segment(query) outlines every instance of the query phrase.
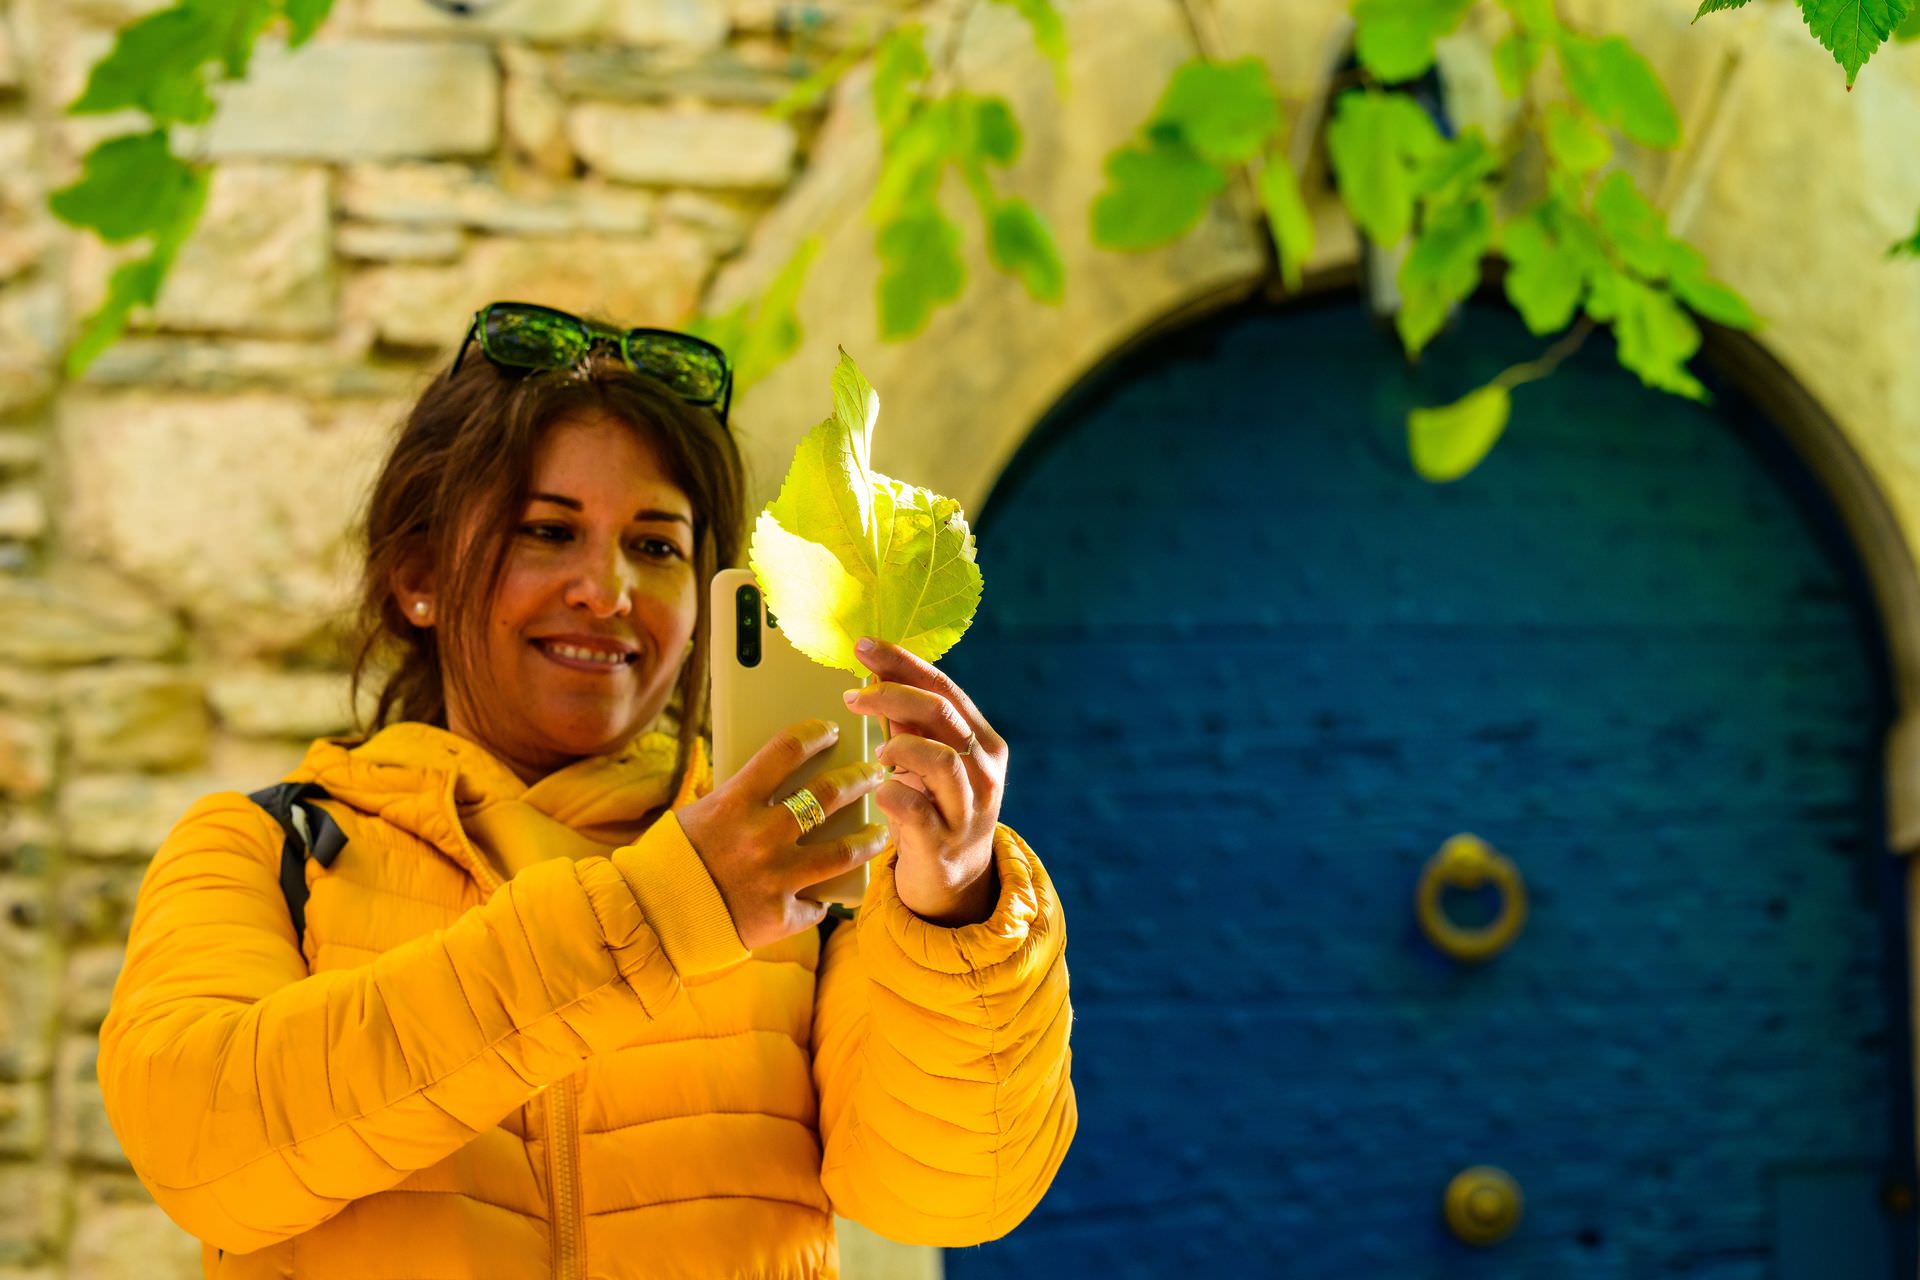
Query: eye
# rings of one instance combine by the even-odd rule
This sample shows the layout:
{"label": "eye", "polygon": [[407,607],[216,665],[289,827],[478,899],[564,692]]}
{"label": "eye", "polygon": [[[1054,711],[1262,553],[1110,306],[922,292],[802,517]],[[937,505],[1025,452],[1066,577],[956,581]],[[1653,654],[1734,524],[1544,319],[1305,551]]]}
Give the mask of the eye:
{"label": "eye", "polygon": [[641,541],[647,547],[660,549],[651,553],[667,559],[684,558],[677,545],[669,540],[658,538],[646,538]]}
{"label": "eye", "polygon": [[[567,526],[553,523],[538,523],[521,525],[519,531],[537,539],[556,544],[562,541],[571,539],[571,533]],[[656,537],[637,539],[635,545],[646,548],[645,553],[651,558],[662,560],[686,558],[677,545],[670,540]]]}

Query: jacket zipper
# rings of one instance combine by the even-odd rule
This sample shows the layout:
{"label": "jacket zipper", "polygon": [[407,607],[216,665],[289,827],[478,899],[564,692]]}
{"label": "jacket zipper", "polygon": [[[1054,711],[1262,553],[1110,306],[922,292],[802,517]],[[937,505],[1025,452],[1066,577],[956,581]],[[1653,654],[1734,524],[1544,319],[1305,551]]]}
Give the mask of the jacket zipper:
{"label": "jacket zipper", "polygon": [[585,1273],[576,1101],[572,1077],[555,1082],[546,1092],[550,1183],[553,1197],[553,1274],[556,1280],[579,1280]]}
{"label": "jacket zipper", "polygon": [[[558,1280],[581,1280],[585,1275],[585,1259],[577,1111],[574,1077],[567,1077],[542,1089],[548,1138],[549,1183],[553,1202],[553,1276]],[[451,826],[464,854],[466,867],[490,896],[505,883],[470,841],[454,815]],[[458,815],[454,798],[455,774],[447,773],[441,798],[447,814]]]}

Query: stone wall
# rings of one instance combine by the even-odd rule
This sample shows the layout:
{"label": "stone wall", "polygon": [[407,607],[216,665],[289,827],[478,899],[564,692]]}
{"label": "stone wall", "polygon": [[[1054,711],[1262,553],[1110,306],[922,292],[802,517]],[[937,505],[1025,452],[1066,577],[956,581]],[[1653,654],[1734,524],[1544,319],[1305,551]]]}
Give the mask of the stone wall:
{"label": "stone wall", "polygon": [[[342,0],[315,44],[294,53],[269,48],[197,144],[219,162],[208,212],[148,324],[72,383],[57,372],[61,347],[117,257],[48,218],[44,193],[70,180],[87,145],[130,121],[61,117],[114,28],[160,0],[0,0],[0,1047],[0,1280],[198,1274],[198,1248],[148,1201],[118,1150],[101,1109],[91,1059],[145,860],[194,798],[276,780],[314,736],[349,727],[337,622],[355,571],[346,532],[396,420],[482,301],[518,296],[669,326],[752,293],[808,234],[825,241],[801,298],[802,350],[735,406],[759,502],[771,496],[795,440],[824,414],[836,345],[854,351],[884,397],[875,464],[978,505],[1040,413],[1149,327],[1259,286],[1269,269],[1256,208],[1237,190],[1179,244],[1141,255],[1108,255],[1088,243],[1086,215],[1107,151],[1134,130],[1198,35],[1216,55],[1261,54],[1295,100],[1293,159],[1308,174],[1323,278],[1350,268],[1357,248],[1317,159],[1317,114],[1348,34],[1344,0],[1060,0],[1072,33],[1072,91],[1064,100],[1010,8],[975,6],[954,64],[970,87],[1013,98],[1028,144],[1007,182],[1051,217],[1068,266],[1066,307],[1042,307],[988,266],[962,192],[948,191],[968,236],[968,297],[909,345],[877,342],[871,233],[860,214],[878,162],[863,72],[849,77],[829,109],[786,124],[764,110],[817,63],[910,0],[508,0],[480,22],[456,22],[417,0]],[[1920,211],[1920,45],[1883,50],[1848,96],[1837,69],[1778,0],[1689,25],[1694,0],[1564,0],[1589,27],[1630,33],[1667,78],[1690,140],[1680,153],[1625,155],[1679,225],[1770,321],[1760,340],[1825,406],[1874,475],[1909,544],[1920,530],[1920,450],[1904,416],[1920,401],[1920,267],[1881,256]],[[1485,93],[1487,33],[1471,30],[1446,46],[1448,84],[1462,113],[1498,110]],[[849,1276],[937,1274],[936,1252],[889,1250],[842,1222]]]}

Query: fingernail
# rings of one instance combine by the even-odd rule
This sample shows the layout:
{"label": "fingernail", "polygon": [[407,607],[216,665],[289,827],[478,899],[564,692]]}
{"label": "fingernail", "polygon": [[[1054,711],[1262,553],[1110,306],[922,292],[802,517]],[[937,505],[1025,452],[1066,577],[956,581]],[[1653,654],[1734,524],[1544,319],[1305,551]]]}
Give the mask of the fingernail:
{"label": "fingernail", "polygon": [[837,738],[840,731],[839,725],[835,722],[831,721],[824,721],[826,730],[826,734],[829,739]]}
{"label": "fingernail", "polygon": [[864,637],[857,642],[856,647],[857,651],[864,654],[873,652],[875,646],[872,639]]}
{"label": "fingernail", "polygon": [[859,695],[860,690],[856,689],[848,689],[843,694],[843,700],[850,706],[854,703]]}

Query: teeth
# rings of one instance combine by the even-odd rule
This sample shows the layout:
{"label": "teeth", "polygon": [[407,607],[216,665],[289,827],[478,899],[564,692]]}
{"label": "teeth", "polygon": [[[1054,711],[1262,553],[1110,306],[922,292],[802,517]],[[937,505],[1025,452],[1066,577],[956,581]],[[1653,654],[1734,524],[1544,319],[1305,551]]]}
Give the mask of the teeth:
{"label": "teeth", "polygon": [[547,647],[554,653],[571,659],[600,662],[605,665],[625,665],[625,655],[605,653],[552,642],[545,642]]}

